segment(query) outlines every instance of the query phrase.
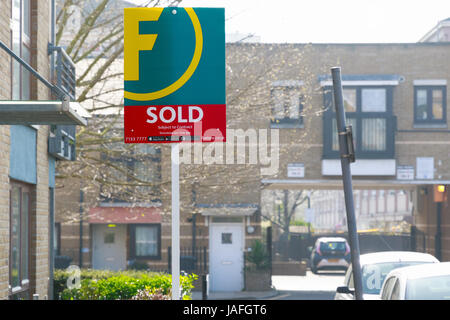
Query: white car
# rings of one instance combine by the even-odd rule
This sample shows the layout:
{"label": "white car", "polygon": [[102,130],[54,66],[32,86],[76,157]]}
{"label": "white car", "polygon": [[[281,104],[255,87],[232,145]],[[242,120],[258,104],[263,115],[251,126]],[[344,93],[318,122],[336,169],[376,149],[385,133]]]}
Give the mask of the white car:
{"label": "white car", "polygon": [[[432,255],[425,253],[402,251],[387,251],[385,252],[380,252],[364,254],[360,255],[360,262],[362,274],[363,298],[365,300],[376,300],[380,299],[380,293],[384,280],[388,273],[397,268],[416,265],[434,263],[439,263],[439,261]],[[352,266],[350,265],[346,273],[344,280],[344,285],[339,287],[336,289],[335,300],[351,300],[355,299]]]}
{"label": "white car", "polygon": [[395,269],[388,274],[381,290],[381,300],[450,300],[450,261],[436,264],[420,265]]}

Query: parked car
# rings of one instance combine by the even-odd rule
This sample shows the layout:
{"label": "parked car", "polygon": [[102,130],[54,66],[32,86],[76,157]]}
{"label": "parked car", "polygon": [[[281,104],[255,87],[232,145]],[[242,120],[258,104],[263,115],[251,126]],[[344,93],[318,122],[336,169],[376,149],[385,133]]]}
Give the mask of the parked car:
{"label": "parked car", "polygon": [[322,237],[317,239],[311,253],[310,262],[310,267],[312,272],[316,273],[320,270],[329,269],[346,270],[350,263],[350,248],[346,239],[339,237]]}
{"label": "parked car", "polygon": [[[395,269],[409,266],[435,263],[436,265],[439,261],[433,256],[426,253],[403,251],[387,251],[385,252],[380,252],[364,254],[360,255],[360,261],[362,276],[363,299],[368,300],[375,300],[380,299],[380,291],[384,281],[389,272]],[[350,300],[354,299],[354,287],[352,267],[350,264],[344,279],[344,286],[338,287],[335,296],[335,300]]]}
{"label": "parked car", "polygon": [[381,290],[381,300],[450,300],[450,262],[444,262],[442,263],[422,265],[400,268],[392,271],[388,274]]}

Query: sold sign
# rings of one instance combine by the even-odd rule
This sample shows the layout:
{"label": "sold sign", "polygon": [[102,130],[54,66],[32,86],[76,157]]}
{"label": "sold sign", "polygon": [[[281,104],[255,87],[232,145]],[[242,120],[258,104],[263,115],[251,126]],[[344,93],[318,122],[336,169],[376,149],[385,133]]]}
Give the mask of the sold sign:
{"label": "sold sign", "polygon": [[124,105],[125,143],[177,142],[182,141],[225,141],[226,131],[225,76],[225,45],[224,8],[173,8],[124,8]]}

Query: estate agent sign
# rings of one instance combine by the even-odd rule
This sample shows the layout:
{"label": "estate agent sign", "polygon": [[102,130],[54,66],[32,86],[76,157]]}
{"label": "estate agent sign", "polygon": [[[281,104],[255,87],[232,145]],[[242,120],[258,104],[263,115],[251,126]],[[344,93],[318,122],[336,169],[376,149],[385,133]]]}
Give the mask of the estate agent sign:
{"label": "estate agent sign", "polygon": [[225,58],[225,17],[223,8],[187,8],[170,7],[166,8],[125,8],[124,13],[124,129],[125,143],[165,143],[187,141],[212,142],[224,142],[226,135]]}

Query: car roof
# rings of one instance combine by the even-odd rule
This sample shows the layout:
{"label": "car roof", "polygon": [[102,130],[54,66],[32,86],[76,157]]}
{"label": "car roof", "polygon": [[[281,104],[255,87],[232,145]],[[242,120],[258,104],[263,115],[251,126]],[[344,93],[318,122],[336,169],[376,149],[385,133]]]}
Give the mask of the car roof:
{"label": "car roof", "polygon": [[399,268],[394,270],[390,272],[388,276],[397,275],[395,276],[402,277],[408,279],[428,278],[429,277],[444,275],[450,275],[450,262],[442,262],[440,263],[424,264]]}
{"label": "car roof", "polygon": [[323,242],[346,242],[347,240],[345,238],[341,237],[321,237],[317,239],[318,241]]}
{"label": "car roof", "polygon": [[360,257],[360,264],[362,265],[379,263],[388,262],[404,262],[409,261],[409,262],[413,261],[424,262],[432,262],[436,263],[439,262],[435,257],[430,254],[426,253],[415,252],[409,251],[382,251],[384,252],[379,252],[363,254]]}

